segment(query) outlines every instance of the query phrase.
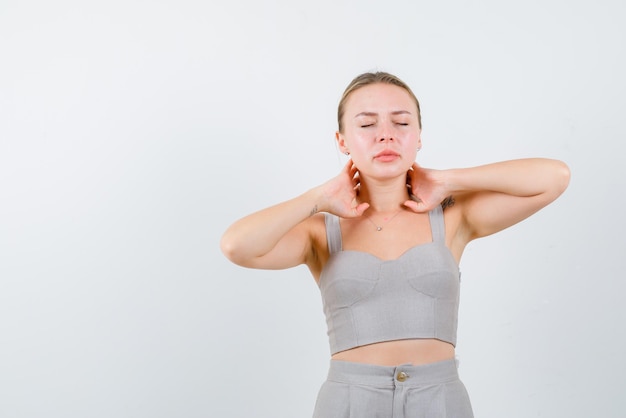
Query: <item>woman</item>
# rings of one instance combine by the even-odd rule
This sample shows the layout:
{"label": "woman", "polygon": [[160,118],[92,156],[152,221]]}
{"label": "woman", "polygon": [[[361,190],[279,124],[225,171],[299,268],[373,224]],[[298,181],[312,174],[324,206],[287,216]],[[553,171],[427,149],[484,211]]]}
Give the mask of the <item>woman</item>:
{"label": "woman", "polygon": [[348,86],[339,104],[336,139],[339,149],[351,158],[339,175],[293,199],[257,212],[234,223],[224,234],[221,244],[224,254],[233,262],[246,267],[266,269],[283,269],[306,263],[321,289],[332,355],[328,379],[321,388],[315,407],[314,418],[360,417],[473,417],[468,395],[456,372],[455,351],[459,288],[459,262],[465,246],[472,240],[495,233],[528,217],[557,198],[569,184],[569,170],[563,162],[545,159],[515,160],[466,169],[436,170],[422,168],[414,162],[421,145],[421,120],[418,100],[407,85],[391,74],[378,72],[359,75]]}

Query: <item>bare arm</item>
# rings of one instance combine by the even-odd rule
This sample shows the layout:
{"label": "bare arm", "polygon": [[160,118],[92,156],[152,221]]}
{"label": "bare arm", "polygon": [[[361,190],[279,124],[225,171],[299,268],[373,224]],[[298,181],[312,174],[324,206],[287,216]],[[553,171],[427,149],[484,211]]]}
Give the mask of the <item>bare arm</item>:
{"label": "bare arm", "polygon": [[411,178],[413,186],[413,193],[423,202],[406,204],[414,210],[419,211],[432,207],[449,195],[455,195],[456,204],[461,206],[462,220],[469,240],[489,235],[513,225],[523,220],[555,200],[566,188],[569,182],[570,174],[568,167],[561,161],[537,158],[501,162],[472,168],[444,170],[428,170],[415,166]]}
{"label": "bare arm", "polygon": [[354,189],[357,183],[355,176],[356,170],[350,161],[338,176],[320,186],[312,189],[297,197],[262,210],[242,218],[229,227],[222,236],[221,247],[224,254],[234,263],[247,267],[269,269],[280,269],[292,267],[301,264],[309,264],[314,253],[311,222],[310,218],[318,212],[330,212],[345,217],[360,216],[368,206],[367,204],[356,205],[356,194]]}

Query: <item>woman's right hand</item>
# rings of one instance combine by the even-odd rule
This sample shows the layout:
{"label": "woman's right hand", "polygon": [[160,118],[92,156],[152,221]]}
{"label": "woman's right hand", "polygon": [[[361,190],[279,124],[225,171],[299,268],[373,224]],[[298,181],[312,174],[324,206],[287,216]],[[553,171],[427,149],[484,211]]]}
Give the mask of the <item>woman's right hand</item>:
{"label": "woman's right hand", "polygon": [[349,160],[342,170],[338,175],[321,186],[325,201],[326,211],[344,218],[352,218],[361,216],[365,210],[369,207],[369,203],[364,202],[358,203],[359,178],[358,171],[352,160]]}
{"label": "woman's right hand", "polygon": [[[235,222],[227,229],[222,237],[221,244],[222,251],[231,261],[242,266],[254,268],[275,269],[287,268],[306,263],[314,271],[319,270],[318,260],[315,256],[314,245],[312,237],[317,234],[313,232],[314,225],[324,225],[320,217],[311,218],[319,211],[328,212],[344,218],[359,217],[369,207],[369,203],[359,203],[357,198],[359,183],[358,170],[350,160],[339,175],[299,196],[253,213]],[[309,222],[304,222],[309,219],[315,219]]]}

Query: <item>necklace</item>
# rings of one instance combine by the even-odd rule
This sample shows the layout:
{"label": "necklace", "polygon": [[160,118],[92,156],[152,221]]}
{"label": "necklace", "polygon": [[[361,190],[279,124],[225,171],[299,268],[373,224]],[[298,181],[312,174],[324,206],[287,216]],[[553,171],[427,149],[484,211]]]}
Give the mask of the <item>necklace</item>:
{"label": "necklace", "polygon": [[[376,227],[376,231],[380,232],[383,229],[382,225],[377,225],[370,217],[366,215],[367,219]],[[392,217],[387,220],[388,219],[385,219],[385,223],[388,223],[396,217],[399,213],[403,211],[402,207],[401,209],[396,212]]]}

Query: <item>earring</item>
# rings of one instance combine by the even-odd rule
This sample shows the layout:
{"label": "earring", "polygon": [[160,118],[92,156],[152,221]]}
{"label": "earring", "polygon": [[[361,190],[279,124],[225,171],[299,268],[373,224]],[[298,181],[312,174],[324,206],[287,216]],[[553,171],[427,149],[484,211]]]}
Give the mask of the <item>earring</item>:
{"label": "earring", "polygon": [[421,150],[421,146],[418,146],[417,148],[417,152],[419,152]]}
{"label": "earring", "polygon": [[350,153],[346,151],[346,152],[343,153],[346,155],[350,155]]}

